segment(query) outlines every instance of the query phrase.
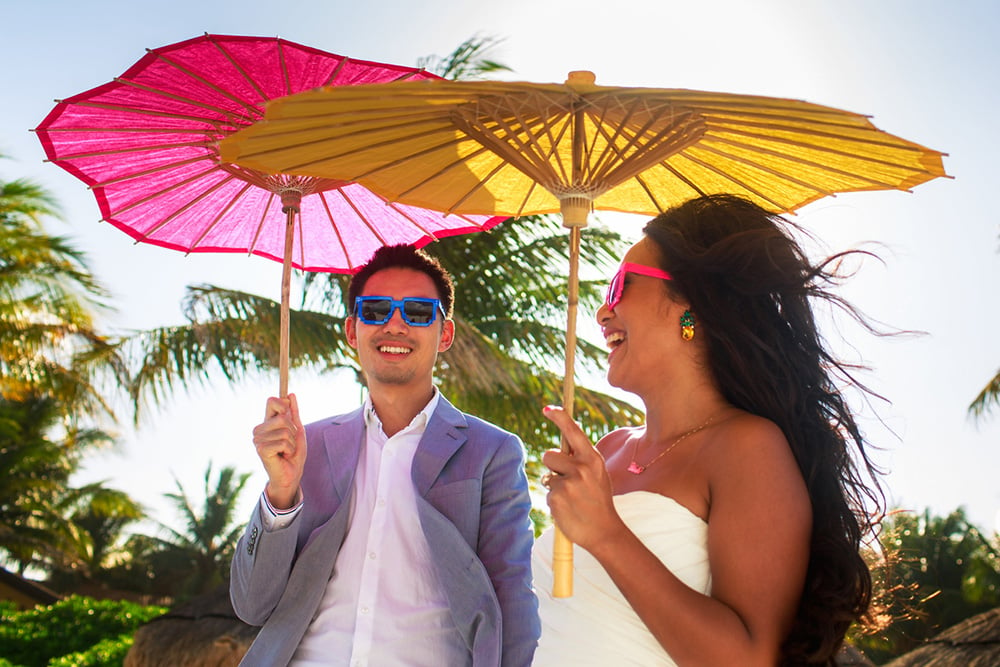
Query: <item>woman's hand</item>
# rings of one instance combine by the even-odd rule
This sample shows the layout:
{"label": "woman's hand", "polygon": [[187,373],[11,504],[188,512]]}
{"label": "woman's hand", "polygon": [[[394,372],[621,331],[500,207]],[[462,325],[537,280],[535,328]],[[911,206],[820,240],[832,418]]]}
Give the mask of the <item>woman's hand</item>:
{"label": "woman's hand", "polygon": [[604,543],[613,544],[620,531],[627,530],[614,508],[611,482],[602,456],[592,445],[580,427],[562,408],[547,405],[542,413],[560,429],[566,451],[550,450],[544,453],[542,461],[552,472],[543,476],[543,483],[549,490],[547,501],[554,521],[569,539],[592,553]]}

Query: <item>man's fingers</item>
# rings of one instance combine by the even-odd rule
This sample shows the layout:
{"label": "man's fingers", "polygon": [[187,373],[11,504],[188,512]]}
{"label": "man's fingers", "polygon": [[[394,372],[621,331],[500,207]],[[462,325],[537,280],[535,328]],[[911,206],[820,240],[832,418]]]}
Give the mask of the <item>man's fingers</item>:
{"label": "man's fingers", "polygon": [[265,417],[265,421],[277,415],[283,414],[289,410],[289,400],[275,397],[269,397],[266,402]]}
{"label": "man's fingers", "polygon": [[301,420],[299,414],[299,410],[297,402],[297,398],[295,394],[288,394],[289,406],[292,419],[296,428],[301,428]]}

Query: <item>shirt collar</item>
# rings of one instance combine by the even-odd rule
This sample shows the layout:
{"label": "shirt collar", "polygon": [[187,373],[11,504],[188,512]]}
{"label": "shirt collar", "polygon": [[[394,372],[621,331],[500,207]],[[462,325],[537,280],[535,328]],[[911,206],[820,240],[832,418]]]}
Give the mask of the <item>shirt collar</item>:
{"label": "shirt collar", "polygon": [[[414,428],[422,432],[425,428],[438,404],[440,399],[440,391],[435,387],[433,387],[433,394],[430,400],[421,411],[417,413],[405,430]],[[382,430],[382,423],[375,410],[371,400],[370,394],[367,394],[363,406],[363,413],[365,417],[366,426],[370,429],[377,429],[381,434]]]}

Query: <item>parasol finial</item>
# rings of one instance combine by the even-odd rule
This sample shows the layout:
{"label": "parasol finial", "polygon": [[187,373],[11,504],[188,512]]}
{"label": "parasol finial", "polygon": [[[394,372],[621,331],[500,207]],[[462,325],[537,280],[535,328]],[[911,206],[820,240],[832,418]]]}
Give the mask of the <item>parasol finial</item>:
{"label": "parasol finial", "polygon": [[577,71],[569,71],[565,84],[570,86],[583,85],[596,85],[596,76],[593,71],[579,70]]}

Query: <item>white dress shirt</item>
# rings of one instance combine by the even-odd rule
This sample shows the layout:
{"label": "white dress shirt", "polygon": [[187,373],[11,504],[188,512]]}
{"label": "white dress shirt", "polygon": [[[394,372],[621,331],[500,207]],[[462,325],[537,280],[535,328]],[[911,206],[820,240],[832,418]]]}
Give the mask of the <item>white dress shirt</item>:
{"label": "white dress shirt", "polygon": [[[408,665],[434,667],[471,664],[471,654],[456,629],[444,591],[438,579],[418,514],[410,467],[418,444],[439,399],[438,391],[408,426],[390,438],[386,435],[368,397],[365,402],[366,440],[358,461],[352,492],[348,530],[318,610],[289,665],[296,667],[313,667],[334,665],[383,666]],[[262,496],[262,515],[268,529],[290,524],[297,512],[277,513],[268,504]]]}

